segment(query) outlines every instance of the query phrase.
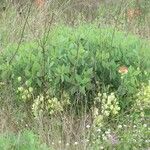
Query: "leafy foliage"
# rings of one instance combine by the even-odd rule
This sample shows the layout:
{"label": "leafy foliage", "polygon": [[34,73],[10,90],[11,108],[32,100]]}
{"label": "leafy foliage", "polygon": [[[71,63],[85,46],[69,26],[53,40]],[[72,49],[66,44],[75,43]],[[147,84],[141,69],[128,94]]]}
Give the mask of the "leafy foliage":
{"label": "leafy foliage", "polygon": [[[87,104],[89,109],[94,103],[94,99],[98,92],[115,92],[120,102],[119,106],[123,109],[127,109],[133,102],[131,98],[138,90],[141,82],[147,82],[149,78],[149,63],[150,65],[149,56],[149,44],[132,35],[126,35],[125,33],[111,29],[101,29],[94,25],[83,25],[75,28],[62,26],[53,28],[51,32],[44,50],[36,42],[27,43],[23,43],[15,57],[11,63],[8,63],[16,49],[16,44],[10,44],[3,53],[0,59],[0,66],[1,80],[11,82],[16,87],[20,86],[16,78],[21,77],[23,82],[28,81],[34,90],[34,97],[38,97],[39,93],[44,93],[50,89],[53,96],[61,100],[62,95],[65,91],[69,95],[71,104],[77,103],[76,107],[80,107],[80,104]],[[119,73],[119,66],[125,66],[128,70],[127,74]]]}
{"label": "leafy foliage", "polygon": [[10,150],[8,149],[15,150],[41,150],[41,149],[45,150],[49,150],[45,144],[41,144],[38,139],[36,135],[30,131],[24,131],[24,132],[17,135],[16,135],[12,133],[6,133],[0,136],[0,149],[3,150]]}

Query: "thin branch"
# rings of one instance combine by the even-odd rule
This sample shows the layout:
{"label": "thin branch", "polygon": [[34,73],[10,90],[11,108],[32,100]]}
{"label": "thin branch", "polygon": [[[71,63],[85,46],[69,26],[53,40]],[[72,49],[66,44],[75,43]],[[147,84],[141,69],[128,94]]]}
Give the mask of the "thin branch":
{"label": "thin branch", "polygon": [[31,11],[32,6],[32,2],[31,2],[27,15],[26,20],[25,18],[25,22],[23,26],[20,38],[18,45],[15,52],[14,53],[9,61],[9,64],[12,62],[19,50],[20,46],[21,45],[24,34],[26,26],[28,21],[29,15]]}

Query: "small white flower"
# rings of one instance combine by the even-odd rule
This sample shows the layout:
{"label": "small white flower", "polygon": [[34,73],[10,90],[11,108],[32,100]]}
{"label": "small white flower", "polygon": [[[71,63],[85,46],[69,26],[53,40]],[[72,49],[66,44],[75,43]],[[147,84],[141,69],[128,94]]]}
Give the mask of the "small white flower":
{"label": "small white flower", "polygon": [[27,94],[27,96],[30,100],[31,97],[31,94]]}
{"label": "small white flower", "polygon": [[29,87],[29,92],[33,93],[31,92],[33,92],[33,88],[31,87]]}
{"label": "small white flower", "polygon": [[97,116],[99,113],[98,112],[98,108],[95,107],[94,110],[93,114],[95,115],[93,116]]}
{"label": "small white flower", "polygon": [[23,79],[21,77],[18,77],[18,82],[19,82]]}
{"label": "small white flower", "polygon": [[107,138],[103,133],[102,138],[105,142],[107,139]]}
{"label": "small white flower", "polygon": [[145,140],[145,143],[148,143],[148,140]]}
{"label": "small white flower", "polygon": [[97,129],[97,132],[101,132],[101,129]]}
{"label": "small white flower", "polygon": [[106,97],[107,99],[107,94],[105,93],[103,93],[104,100]]}
{"label": "small white flower", "polygon": [[102,146],[99,148],[102,150],[105,148]]}
{"label": "small white flower", "polygon": [[29,85],[29,81],[26,81],[25,84],[27,87]]}
{"label": "small white flower", "polygon": [[118,128],[121,129],[122,127],[122,125],[118,125]]}
{"label": "small white flower", "polygon": [[110,134],[111,130],[109,128],[106,132],[105,130],[105,134]]}
{"label": "small white flower", "polygon": [[90,125],[87,125],[86,127],[87,129],[90,128]]}
{"label": "small white flower", "polygon": [[98,96],[99,97],[103,96],[102,95],[99,91]]}
{"label": "small white flower", "polygon": [[61,141],[57,142],[60,144],[61,144]]}
{"label": "small white flower", "polygon": [[74,145],[78,145],[78,142],[75,142]]}
{"label": "small white flower", "polygon": [[26,100],[26,96],[24,94],[22,97],[23,100]]}
{"label": "small white flower", "polygon": [[87,140],[86,138],[85,142],[89,142],[88,138]]}
{"label": "small white flower", "polygon": [[111,129],[106,130],[110,133],[111,131]]}
{"label": "small white flower", "polygon": [[140,113],[141,117],[144,117],[145,113],[144,115],[144,112],[142,112]]}
{"label": "small white flower", "polygon": [[112,109],[114,108],[112,104],[110,107],[110,110],[114,110]]}
{"label": "small white flower", "polygon": [[52,142],[52,145],[54,145],[54,142]]}
{"label": "small white flower", "polygon": [[136,142],[136,139],[133,139],[134,142]]}
{"label": "small white flower", "polygon": [[18,91],[21,92],[23,91],[23,87],[18,87]]}
{"label": "small white flower", "polygon": [[146,128],[147,126],[147,124],[142,125]]}
{"label": "small white flower", "polygon": [[110,111],[106,111],[104,112],[107,117],[108,117],[110,113],[108,112]]}
{"label": "small white flower", "polygon": [[66,146],[69,146],[69,143],[66,143]]}

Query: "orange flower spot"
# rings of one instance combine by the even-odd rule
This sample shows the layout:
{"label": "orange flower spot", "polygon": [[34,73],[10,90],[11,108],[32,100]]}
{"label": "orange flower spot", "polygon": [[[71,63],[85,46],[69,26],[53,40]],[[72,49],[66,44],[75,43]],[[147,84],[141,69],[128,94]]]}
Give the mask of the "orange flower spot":
{"label": "orange flower spot", "polygon": [[37,7],[43,7],[45,3],[45,0],[35,0],[35,3]]}
{"label": "orange flower spot", "polygon": [[127,10],[127,15],[128,21],[130,21],[137,17],[141,16],[142,13],[140,9],[138,8],[134,9],[131,9]]}
{"label": "orange flower spot", "polygon": [[125,66],[121,66],[120,68],[119,66],[118,72],[121,74],[127,74],[128,72],[128,68]]}

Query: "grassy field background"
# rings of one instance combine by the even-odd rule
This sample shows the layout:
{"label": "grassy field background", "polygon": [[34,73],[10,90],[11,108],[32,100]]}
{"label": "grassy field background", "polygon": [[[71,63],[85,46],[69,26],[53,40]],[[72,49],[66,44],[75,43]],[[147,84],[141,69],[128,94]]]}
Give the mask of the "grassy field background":
{"label": "grassy field background", "polygon": [[24,1],[14,1],[4,0],[0,2],[0,150],[102,150],[150,150],[150,126],[149,122],[150,112],[150,12],[150,0],[118,0],[113,1],[109,0],[72,0],[32,1],[28,0]]}

